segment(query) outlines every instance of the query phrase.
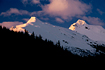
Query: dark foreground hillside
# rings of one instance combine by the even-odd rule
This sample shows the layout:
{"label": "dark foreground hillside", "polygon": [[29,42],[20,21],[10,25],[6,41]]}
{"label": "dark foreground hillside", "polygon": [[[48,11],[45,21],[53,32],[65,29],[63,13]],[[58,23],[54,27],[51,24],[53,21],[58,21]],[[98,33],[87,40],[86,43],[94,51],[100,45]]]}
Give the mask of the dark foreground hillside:
{"label": "dark foreground hillside", "polygon": [[9,63],[16,64],[28,64],[28,62],[35,62],[35,64],[40,63],[46,62],[50,62],[50,63],[54,61],[55,63],[55,64],[59,62],[57,61],[64,62],[62,61],[69,63],[69,62],[72,63],[81,63],[79,64],[86,63],[92,64],[99,63],[105,63],[105,55],[101,54],[103,55],[98,55],[93,57],[91,56],[85,57],[81,57],[77,55],[72,54],[71,52],[63,49],[64,48],[60,46],[60,42],[58,40],[58,42],[55,46],[53,42],[46,39],[47,40],[42,40],[42,37],[40,36],[35,36],[34,33],[31,35],[28,34],[27,31],[25,33],[21,32],[17,32],[11,31],[8,29],[4,27],[2,28],[0,25],[0,38],[1,42],[0,43],[1,57],[4,62],[4,63],[9,64]]}

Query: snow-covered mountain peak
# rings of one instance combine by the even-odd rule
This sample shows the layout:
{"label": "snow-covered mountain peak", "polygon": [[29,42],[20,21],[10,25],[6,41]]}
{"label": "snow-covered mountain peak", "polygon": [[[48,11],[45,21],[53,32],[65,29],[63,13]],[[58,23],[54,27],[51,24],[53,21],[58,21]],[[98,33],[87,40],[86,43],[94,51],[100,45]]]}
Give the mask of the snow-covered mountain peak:
{"label": "snow-covered mountain peak", "polygon": [[[20,25],[16,25],[16,28],[12,27],[9,29],[11,30],[19,32],[20,31],[21,32],[25,32],[25,29],[24,28],[28,26],[36,27],[40,27],[38,26],[42,23],[44,23],[35,17],[32,17],[27,21],[28,22]],[[38,25],[37,26],[37,24],[38,24]]]}
{"label": "snow-covered mountain peak", "polygon": [[27,23],[34,22],[36,21],[36,17],[31,17],[27,22]]}
{"label": "snow-covered mountain peak", "polygon": [[79,33],[87,36],[91,39],[95,41],[104,41],[105,43],[105,30],[102,26],[94,25],[90,25],[86,23],[86,22],[82,20],[78,20],[77,22],[72,24],[69,28],[71,30],[75,31]]}
{"label": "snow-covered mountain peak", "polygon": [[[16,28],[12,27],[11,28],[10,30],[16,31],[20,31],[24,32],[26,28],[26,30],[30,33],[28,34],[32,34],[34,31],[35,35],[39,36],[37,35],[41,35],[43,40],[47,39],[53,41],[55,45],[58,41],[58,40],[60,41],[60,45],[64,47],[62,48],[66,48],[72,52],[72,53],[80,55],[84,56],[84,54],[82,55],[82,51],[78,50],[80,49],[85,51],[86,52],[88,53],[85,55],[93,55],[95,52],[96,54],[96,49],[91,46],[90,45],[95,43],[96,42],[90,39],[85,35],[83,33],[83,35],[74,31],[69,30],[69,29],[57,26],[55,26],[51,24],[45,23],[41,21],[35,17],[31,17],[27,23],[19,25],[16,26]],[[83,29],[82,31],[86,30],[84,28],[84,26],[86,26],[88,27],[88,23],[87,25],[86,22],[82,20],[78,20],[77,22],[73,24],[73,27],[80,29],[82,28]],[[101,39],[103,38],[100,39],[104,40],[105,38]],[[89,50],[90,52],[87,51]],[[76,25],[77,23],[77,27]],[[77,30],[76,28],[75,30]],[[97,38],[96,36],[95,38]],[[91,54],[92,52],[93,54]]]}
{"label": "snow-covered mountain peak", "polygon": [[74,30],[79,27],[79,28],[85,25],[89,25],[83,20],[80,20],[80,18],[77,22],[72,24],[69,28],[70,30]]}
{"label": "snow-covered mountain peak", "polygon": [[76,24],[81,25],[83,25],[87,23],[83,20],[81,20],[79,19],[76,23]]}

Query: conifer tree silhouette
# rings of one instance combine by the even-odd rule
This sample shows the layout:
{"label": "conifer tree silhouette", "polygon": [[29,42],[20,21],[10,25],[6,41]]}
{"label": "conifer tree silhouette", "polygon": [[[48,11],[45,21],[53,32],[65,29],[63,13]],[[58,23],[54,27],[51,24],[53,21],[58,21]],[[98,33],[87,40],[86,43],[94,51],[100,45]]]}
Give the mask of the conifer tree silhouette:
{"label": "conifer tree silhouette", "polygon": [[[48,40],[47,39],[43,40],[41,35],[37,36],[38,35],[34,36],[34,31],[30,36],[26,30],[25,33],[21,32],[17,32],[11,31],[8,29],[4,27],[2,29],[2,26],[0,26],[0,36],[1,44],[0,48],[2,53],[1,53],[6,60],[16,61],[18,59],[12,60],[11,59],[15,57],[16,57],[29,60],[32,60],[33,57],[34,61],[36,57],[39,58],[40,58],[39,56],[45,57],[46,56],[54,56],[52,57],[62,56],[66,58],[69,58],[69,60],[71,59],[72,61],[69,61],[75,63],[79,62],[82,63],[82,62],[87,63],[95,63],[93,62],[98,63],[98,62],[100,63],[105,62],[105,54],[101,53],[100,52],[100,56],[99,54],[94,57],[95,56],[82,57],[72,53],[69,51],[68,51],[67,47],[64,51],[63,46],[61,48],[60,43],[60,41],[57,42],[55,46],[54,43],[52,41]],[[105,52],[105,47],[104,47],[105,45],[99,45],[95,46],[95,48],[104,52]],[[7,58],[8,57],[10,58]]]}
{"label": "conifer tree silhouette", "polygon": [[35,38],[34,31],[31,35],[32,38]]}

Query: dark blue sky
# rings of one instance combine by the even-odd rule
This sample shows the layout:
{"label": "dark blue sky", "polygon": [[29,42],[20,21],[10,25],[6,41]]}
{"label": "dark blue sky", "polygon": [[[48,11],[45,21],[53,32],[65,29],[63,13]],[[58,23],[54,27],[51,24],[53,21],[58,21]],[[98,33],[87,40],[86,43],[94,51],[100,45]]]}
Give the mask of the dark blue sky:
{"label": "dark blue sky", "polygon": [[[12,25],[14,26],[18,24],[24,23],[32,16],[34,16],[41,20],[41,21],[51,23],[51,24],[67,28],[72,24],[76,22],[79,19],[85,20],[88,24],[95,25],[100,25],[104,27],[105,29],[105,0],[0,0],[0,24],[5,25],[8,27],[7,25],[12,26]],[[12,23],[8,23],[10,22],[14,22],[14,24]]]}

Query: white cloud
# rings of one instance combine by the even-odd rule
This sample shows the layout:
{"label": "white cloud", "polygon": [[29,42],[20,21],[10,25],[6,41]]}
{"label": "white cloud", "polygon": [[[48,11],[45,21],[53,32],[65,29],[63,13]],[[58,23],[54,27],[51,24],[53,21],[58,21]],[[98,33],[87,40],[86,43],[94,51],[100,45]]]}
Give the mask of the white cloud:
{"label": "white cloud", "polygon": [[11,28],[12,26],[15,27],[17,25],[23,24],[23,22],[13,21],[15,22],[4,22],[0,23],[0,25],[4,26],[8,28]]}
{"label": "white cloud", "polygon": [[91,6],[81,2],[78,0],[50,0],[50,4],[49,4],[42,6],[41,6],[43,10],[44,13],[49,15],[52,16],[58,16],[64,19],[69,19],[70,17],[74,17],[78,15],[83,15],[91,9]]}
{"label": "white cloud", "polygon": [[104,12],[103,12],[99,9],[96,10],[102,15]]}
{"label": "white cloud", "polygon": [[15,8],[10,8],[8,11],[4,12],[3,11],[0,15],[7,16],[9,16],[13,14],[20,15],[29,15],[30,13],[28,11],[24,10],[19,10]]}
{"label": "white cloud", "polygon": [[85,20],[89,23],[95,25],[104,25],[105,24],[100,18],[94,17],[92,17],[88,16],[90,17],[83,16],[85,17],[80,17],[84,20]]}
{"label": "white cloud", "polygon": [[58,22],[63,23],[65,22],[61,19],[60,18],[56,18],[57,23]]}

